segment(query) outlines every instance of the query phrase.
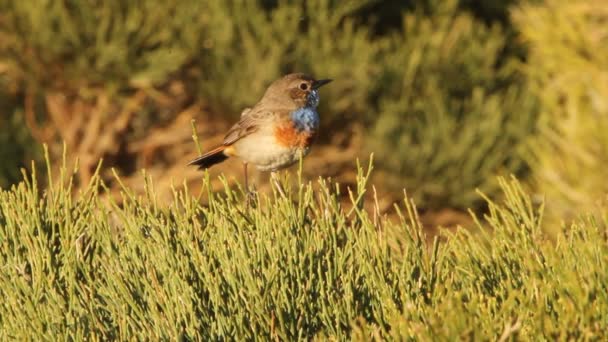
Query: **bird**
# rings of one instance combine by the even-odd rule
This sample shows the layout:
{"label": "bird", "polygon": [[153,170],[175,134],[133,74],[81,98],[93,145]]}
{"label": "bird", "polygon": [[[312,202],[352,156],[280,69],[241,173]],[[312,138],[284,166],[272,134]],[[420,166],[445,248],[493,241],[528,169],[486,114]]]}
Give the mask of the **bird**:
{"label": "bird", "polygon": [[207,169],[232,157],[236,157],[243,162],[245,189],[249,191],[247,166],[251,164],[261,171],[269,171],[280,193],[285,196],[276,177],[276,172],[289,167],[298,162],[308,154],[318,134],[320,118],[317,108],[320,100],[319,93],[319,88],[331,82],[331,79],[317,79],[305,73],[291,73],[280,78],[271,83],[260,100],[253,107],[244,109],[238,122],[231,127],[225,135],[222,143],[189,162],[188,165],[196,166],[201,170]]}

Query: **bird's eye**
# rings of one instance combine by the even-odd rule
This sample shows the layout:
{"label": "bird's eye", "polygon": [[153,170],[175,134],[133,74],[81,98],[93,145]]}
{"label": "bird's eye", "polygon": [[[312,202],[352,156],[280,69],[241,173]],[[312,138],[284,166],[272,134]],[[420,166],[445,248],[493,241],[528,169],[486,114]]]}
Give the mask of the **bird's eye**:
{"label": "bird's eye", "polygon": [[301,83],[299,87],[302,90],[307,90],[308,88],[308,84],[306,83]]}

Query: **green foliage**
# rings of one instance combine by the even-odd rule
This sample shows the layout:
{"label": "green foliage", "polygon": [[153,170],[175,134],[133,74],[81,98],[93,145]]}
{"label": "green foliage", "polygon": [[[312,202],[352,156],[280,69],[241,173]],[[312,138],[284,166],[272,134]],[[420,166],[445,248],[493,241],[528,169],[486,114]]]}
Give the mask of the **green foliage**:
{"label": "green foliage", "polygon": [[[101,87],[112,93],[162,85],[173,79],[192,80],[198,86],[189,88],[190,93],[197,88],[207,104],[233,118],[238,116],[242,108],[257,101],[270,81],[285,73],[301,69],[309,72],[324,71],[334,78],[348,80],[341,86],[352,88],[352,82],[363,85],[370,75],[355,75],[352,70],[366,70],[371,63],[375,47],[367,37],[365,28],[355,28],[353,14],[371,0],[340,3],[320,0],[299,4],[286,2],[275,8],[268,9],[253,1],[206,2],[192,1],[139,1],[123,3],[91,3],[76,1],[66,3],[28,1],[18,2],[1,0],[0,7],[4,15],[0,25],[0,33],[4,41],[0,47],[0,58],[7,64],[10,77],[28,80],[34,86],[75,92],[81,96],[88,96],[87,88]],[[367,88],[358,86],[355,93],[342,100],[358,99],[358,111],[362,111]],[[361,52],[356,61],[343,60],[353,49]],[[349,106],[339,105],[343,113]]]}
{"label": "green foliage", "polygon": [[514,14],[515,22],[530,50],[529,62],[525,69],[530,83],[530,92],[541,101],[541,112],[538,124],[539,136],[530,143],[531,152],[530,159],[536,184],[540,193],[546,196],[548,211],[552,217],[567,220],[577,216],[580,210],[590,210],[599,201],[603,201],[608,191],[605,166],[608,162],[608,60],[608,29],[606,25],[608,18],[608,2],[591,3],[586,1],[567,1],[553,0],[543,4],[529,4],[521,6]]}
{"label": "green foliage", "polygon": [[525,169],[520,153],[524,141],[531,134],[535,119],[534,100],[522,86],[523,80],[516,70],[517,60],[513,58],[504,59],[505,38],[499,26],[486,27],[469,15],[455,11],[455,2],[444,2],[433,16],[407,15],[404,19],[403,34],[393,36],[391,52],[382,59],[385,70],[383,77],[384,88],[378,100],[379,108],[371,140],[381,167],[388,171],[389,184],[395,185],[404,184],[413,191],[414,198],[425,207],[469,207],[479,203],[475,188],[490,194],[497,194],[496,174],[522,173]]}
{"label": "green foliage", "polygon": [[[188,98],[198,97],[214,113],[235,119],[243,108],[256,103],[270,81],[285,73],[300,70],[336,80],[323,91],[321,107],[323,128],[322,141],[332,141],[332,132],[353,125],[366,126],[367,153],[373,150],[379,158],[378,166],[388,174],[383,185],[398,189],[408,187],[420,205],[426,208],[445,206],[464,208],[479,205],[475,187],[493,195],[498,189],[494,175],[500,173],[521,173],[524,168],[518,152],[521,140],[527,137],[534,118],[532,102],[513,67],[514,58],[504,54],[509,48],[501,24],[492,20],[506,14],[506,5],[494,9],[464,1],[417,1],[387,6],[375,0],[341,1],[315,0],[303,2],[211,1],[168,1],[90,2],[20,1],[0,0],[0,60],[8,66],[7,75],[37,89],[60,91],[80,106],[79,98],[109,94],[109,102],[118,108],[112,111],[102,106],[106,99],[89,101],[108,113],[107,122],[128,102],[117,98],[143,88],[155,99],[159,93],[173,97],[163,86],[179,80]],[[129,133],[142,135],[146,128],[167,117],[166,108],[146,107],[130,123]],[[487,12],[489,24],[468,14],[469,8],[482,17]],[[106,156],[108,160],[132,160],[135,156]]]}
{"label": "green foliage", "polygon": [[[447,242],[439,248],[439,254],[443,256],[432,304],[424,310],[423,320],[417,306],[390,315],[390,325],[395,328],[387,334],[394,339],[410,338],[414,336],[430,340],[444,339],[491,340],[563,340],[582,339],[601,340],[606,338],[605,326],[608,322],[607,270],[608,252],[604,220],[599,222],[593,216],[578,220],[570,228],[559,233],[552,242],[543,233],[543,207],[536,208],[516,180],[507,181],[500,178],[499,183],[505,195],[504,203],[496,203],[486,198],[490,211],[484,223],[478,222],[476,234],[464,229],[447,235]],[[368,336],[384,335],[374,324],[366,323],[358,326],[355,335],[362,339]]]}
{"label": "green foliage", "polygon": [[197,1],[150,1],[104,2],[70,1],[65,2],[47,1],[19,1],[1,0],[0,5],[2,16],[0,31],[3,42],[0,46],[0,55],[9,68],[12,76],[21,78],[35,86],[55,89],[60,88],[85,96],[87,88],[103,86],[109,91],[124,90],[130,87],[144,87],[156,85],[166,81],[172,72],[178,71],[197,49],[197,35],[201,30],[199,18],[201,11]]}
{"label": "green foliage", "polygon": [[413,207],[407,200],[399,222],[385,221],[363,210],[366,182],[370,175],[359,172],[357,188],[352,193],[352,208],[339,204],[336,185],[322,180],[315,191],[310,183],[287,189],[295,203],[276,194],[258,196],[256,208],[243,205],[242,194],[228,189],[222,194],[210,193],[208,178],[201,187],[208,204],[204,206],[185,189],[175,191],[172,203],[160,205],[154,196],[154,183],[146,178],[146,195],[137,197],[125,187],[120,205],[97,191],[104,185],[94,176],[90,187],[74,196],[69,173],[63,168],[59,182],[42,192],[34,175],[11,190],[0,191],[0,275],[0,339],[144,339],[175,339],[198,340],[276,338],[289,340],[331,337],[339,340],[402,337],[432,340],[520,338],[533,339],[605,338],[608,321],[608,244],[597,222],[591,219],[578,221],[568,233],[561,233],[553,243],[542,234],[542,208],[535,208],[516,181],[500,183],[506,199],[504,203],[488,202],[490,210],[486,223],[478,223],[479,234],[462,231],[447,235],[444,243],[436,239],[429,250]]}
{"label": "green foliage", "polygon": [[[21,178],[20,168],[30,165],[32,159],[37,159],[39,153],[37,145],[33,140],[29,132],[26,127],[22,113],[22,109],[11,100],[13,98],[0,89],[0,105],[4,104],[0,110],[0,188],[6,188],[10,185],[18,182]],[[7,86],[0,76],[0,88]]]}

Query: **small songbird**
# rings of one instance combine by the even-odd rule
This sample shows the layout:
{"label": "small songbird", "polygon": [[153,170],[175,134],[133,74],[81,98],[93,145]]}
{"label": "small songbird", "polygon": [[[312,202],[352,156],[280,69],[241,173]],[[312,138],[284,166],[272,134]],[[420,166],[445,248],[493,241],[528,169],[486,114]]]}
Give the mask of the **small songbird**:
{"label": "small songbird", "polygon": [[195,165],[202,169],[206,169],[231,157],[237,157],[243,161],[244,166],[245,188],[248,189],[247,164],[252,164],[262,171],[270,171],[274,179],[274,172],[293,165],[309,153],[312,143],[317,135],[320,121],[319,115],[316,109],[319,103],[319,97],[318,88],[332,81],[328,79],[317,80],[310,76],[302,73],[293,73],[285,76],[273,82],[269,87],[260,101],[253,107],[244,110],[239,121],[231,128],[225,136],[222,144],[193,160],[187,165]]}

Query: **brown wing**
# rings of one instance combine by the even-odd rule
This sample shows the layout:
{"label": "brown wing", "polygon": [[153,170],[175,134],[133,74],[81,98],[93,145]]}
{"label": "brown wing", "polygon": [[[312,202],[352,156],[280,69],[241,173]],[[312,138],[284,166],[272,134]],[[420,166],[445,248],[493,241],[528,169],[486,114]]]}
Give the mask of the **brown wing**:
{"label": "brown wing", "polygon": [[244,111],[240,120],[234,125],[233,125],[224,138],[223,145],[230,145],[244,137],[255,132],[259,129],[259,125],[264,123],[266,120],[272,116],[272,111],[261,111],[254,108],[246,112]]}

